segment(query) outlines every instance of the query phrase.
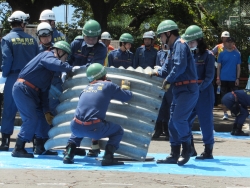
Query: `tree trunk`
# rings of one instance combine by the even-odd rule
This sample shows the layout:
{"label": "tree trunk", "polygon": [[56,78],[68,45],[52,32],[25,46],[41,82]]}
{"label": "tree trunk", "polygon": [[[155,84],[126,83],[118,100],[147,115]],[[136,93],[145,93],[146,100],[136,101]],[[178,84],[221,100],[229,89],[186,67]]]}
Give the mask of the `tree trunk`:
{"label": "tree trunk", "polygon": [[51,9],[55,6],[59,6],[66,2],[63,1],[65,0],[33,0],[33,2],[32,4],[32,0],[6,0],[6,2],[8,2],[11,7],[13,11],[13,12],[19,10],[24,12],[25,13],[30,15],[30,23],[39,22],[40,13],[44,10],[47,9]]}

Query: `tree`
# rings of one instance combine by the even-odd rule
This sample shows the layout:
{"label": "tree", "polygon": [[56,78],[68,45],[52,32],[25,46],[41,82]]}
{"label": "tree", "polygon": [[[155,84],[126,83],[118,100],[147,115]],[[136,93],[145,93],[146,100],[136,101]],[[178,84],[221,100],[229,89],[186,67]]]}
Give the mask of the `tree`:
{"label": "tree", "polygon": [[5,2],[9,3],[12,9],[12,11],[20,10],[30,15],[30,23],[38,22],[40,14],[43,10],[47,9],[51,9],[55,6],[59,6],[65,3],[65,1],[63,0],[23,0],[19,1],[15,0],[0,0],[0,3]]}

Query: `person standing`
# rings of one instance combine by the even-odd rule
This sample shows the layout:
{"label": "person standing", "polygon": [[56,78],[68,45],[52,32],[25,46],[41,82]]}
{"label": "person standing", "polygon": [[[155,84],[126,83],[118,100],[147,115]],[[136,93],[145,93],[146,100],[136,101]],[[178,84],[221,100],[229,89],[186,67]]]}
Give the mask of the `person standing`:
{"label": "person standing", "polygon": [[[237,90],[239,85],[239,81],[241,69],[241,57],[239,52],[235,50],[234,45],[235,47],[235,42],[233,38],[232,37],[228,37],[225,44],[225,50],[219,54],[218,60],[216,84],[221,87],[221,93],[222,97],[227,93],[231,91]],[[224,116],[223,119],[228,119],[228,114],[227,114],[225,106],[223,105]]]}
{"label": "person standing", "polygon": [[136,68],[140,66],[141,67],[144,69],[147,67],[155,68],[153,67],[156,65],[156,61],[157,51],[152,45],[154,40],[154,38],[151,32],[146,32],[143,34],[143,38],[144,46],[140,46],[136,51],[135,56],[133,67]]}
{"label": "person standing", "polygon": [[[188,44],[194,57],[197,71],[198,78],[199,92],[199,97],[197,103],[188,120],[191,131],[192,129],[192,125],[197,115],[202,133],[203,144],[205,144],[205,148],[203,153],[194,159],[213,159],[212,153],[214,142],[214,137],[213,130],[214,132],[213,116],[214,98],[214,94],[213,81],[215,72],[214,67],[215,59],[211,51],[207,50],[207,46],[204,40],[202,30],[199,26],[195,25],[190,25],[186,30],[183,38]],[[193,139],[191,139],[192,149],[192,156],[196,156],[197,154],[194,146]]]}
{"label": "person standing", "polygon": [[[119,144],[122,138],[124,132],[123,128],[119,125],[105,120],[106,113],[111,100],[113,99],[125,102],[132,98],[132,92],[128,90],[122,89],[123,85],[120,87],[110,81],[106,80],[106,75],[107,73],[105,67],[98,63],[92,63],[88,68],[86,72],[89,81],[89,85],[84,89],[80,95],[78,104],[75,113],[74,118],[70,123],[72,134],[68,141],[66,148],[66,154],[63,159],[63,163],[68,164],[74,163],[75,148],[80,146],[81,139],[78,138],[88,137],[93,139],[98,140],[102,138],[108,137],[109,139],[105,148],[105,153],[102,162],[102,166],[119,165],[124,164],[114,159],[114,152],[119,148]],[[128,86],[124,85],[126,89],[128,89]]]}
{"label": "person standing", "polygon": [[17,112],[17,107],[14,101],[12,94],[12,88],[18,77],[18,75],[25,65],[38,54],[38,46],[36,41],[33,37],[28,34],[24,32],[24,29],[28,23],[29,15],[21,11],[14,11],[7,21],[11,24],[12,29],[9,34],[8,34],[2,38],[2,45],[1,43],[3,60],[2,65],[2,76],[0,82],[5,83],[4,90],[4,103],[2,121],[1,127],[2,139],[2,143],[0,146],[0,151],[9,151],[10,137],[13,134],[15,117]]}
{"label": "person standing", "polygon": [[[199,95],[199,90],[197,82],[197,76],[195,64],[189,46],[180,38],[177,25],[174,21],[170,20],[165,20],[158,25],[157,32],[160,37],[162,42],[169,46],[170,50],[169,62],[170,69],[169,73],[163,83],[163,89],[169,83],[173,85],[172,91],[173,95],[173,99],[170,110],[169,130],[170,138],[171,152],[169,156],[165,159],[161,160],[157,160],[157,163],[169,164],[173,164],[184,165],[189,161],[191,153],[191,130],[188,121],[187,121],[189,117],[197,102]],[[180,155],[181,144],[182,146],[182,151]]]}
{"label": "person standing", "polygon": [[106,58],[104,64],[105,68],[106,67],[110,66],[108,64],[108,56],[111,51],[115,49],[114,48],[112,45],[110,45],[112,39],[110,33],[108,32],[103,32],[101,35],[101,40],[105,45],[107,49],[107,53]]}
{"label": "person standing", "polygon": [[120,48],[115,50],[111,51],[108,57],[109,66],[113,66],[117,68],[118,68],[121,66],[125,68],[126,69],[131,66],[133,66],[134,56],[134,55],[130,50],[132,45],[134,41],[134,39],[132,35],[128,33],[124,33],[120,36],[119,41]]}

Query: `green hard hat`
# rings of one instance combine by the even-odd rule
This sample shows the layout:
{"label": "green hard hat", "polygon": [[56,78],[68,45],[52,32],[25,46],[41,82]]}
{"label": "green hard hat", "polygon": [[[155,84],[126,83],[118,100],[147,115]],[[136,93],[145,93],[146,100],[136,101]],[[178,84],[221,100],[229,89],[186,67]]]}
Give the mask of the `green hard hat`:
{"label": "green hard hat", "polygon": [[62,50],[66,52],[67,54],[71,54],[71,48],[69,44],[70,43],[68,43],[64,41],[60,41],[56,42],[53,46],[53,48],[57,48]]}
{"label": "green hard hat", "polygon": [[170,20],[165,20],[163,21],[158,25],[157,30],[157,34],[158,36],[163,33],[174,30],[178,30],[178,26],[177,25],[174,21]]}
{"label": "green hard hat", "polygon": [[78,35],[80,36],[77,36],[73,39],[75,40],[79,40],[84,39],[82,35]]}
{"label": "green hard hat", "polygon": [[203,34],[202,29],[198,26],[196,25],[192,25],[188,27],[185,32],[183,38],[186,42],[189,42],[203,37]]}
{"label": "green hard hat", "polygon": [[104,66],[98,63],[94,63],[92,64],[88,67],[86,72],[88,80],[90,81],[88,82],[92,82],[93,81],[101,78],[107,74],[107,72]]}
{"label": "green hard hat", "polygon": [[97,37],[101,35],[101,27],[99,23],[97,21],[93,20],[90,20],[86,22],[82,30],[82,35],[85,36],[93,37]]}
{"label": "green hard hat", "polygon": [[134,41],[134,39],[132,35],[128,33],[124,33],[120,36],[119,41],[122,42],[127,42],[132,44]]}

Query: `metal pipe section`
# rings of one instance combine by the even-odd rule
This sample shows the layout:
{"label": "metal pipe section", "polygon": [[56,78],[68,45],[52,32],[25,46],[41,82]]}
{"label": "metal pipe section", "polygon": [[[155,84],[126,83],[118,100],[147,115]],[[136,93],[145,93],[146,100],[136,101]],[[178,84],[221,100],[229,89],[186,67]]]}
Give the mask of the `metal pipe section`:
{"label": "metal pipe section", "polygon": [[[122,80],[127,79],[131,84],[130,88],[133,93],[133,98],[126,103],[114,100],[112,100],[107,111],[105,120],[114,122],[120,125],[124,128],[124,135],[120,147],[116,152],[117,153],[140,161],[144,161],[146,157],[154,128],[155,123],[164,93],[161,89],[162,79],[155,77],[151,78],[147,73],[153,70],[150,68],[142,69],[141,67],[134,69],[130,67],[126,69],[122,68],[107,68],[107,78],[111,80],[114,83],[120,85]],[[72,77],[65,81],[63,85],[63,93],[59,96],[60,103],[57,108],[58,113],[53,120],[54,127],[49,131],[49,135],[50,139],[45,143],[45,148],[49,149],[61,147],[65,148],[68,140],[71,134],[70,123],[74,117],[74,113],[79,99],[78,97],[85,87],[89,84],[86,75],[86,68],[81,68],[72,73]],[[91,138],[84,138],[81,143],[81,147],[86,148],[91,148]],[[100,145],[101,149],[105,149],[107,137],[100,140]]]}

